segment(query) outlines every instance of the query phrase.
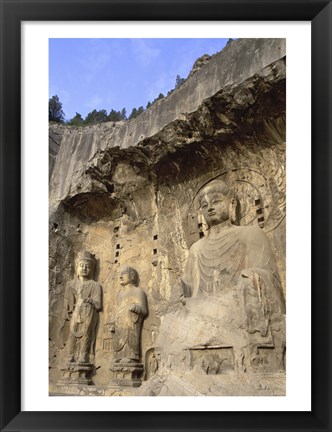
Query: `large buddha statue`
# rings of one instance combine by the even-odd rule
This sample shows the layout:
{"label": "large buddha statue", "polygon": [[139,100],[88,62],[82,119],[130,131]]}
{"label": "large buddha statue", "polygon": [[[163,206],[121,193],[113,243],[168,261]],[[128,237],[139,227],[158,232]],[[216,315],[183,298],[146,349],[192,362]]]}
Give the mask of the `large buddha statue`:
{"label": "large buddha statue", "polygon": [[[205,236],[191,246],[182,277],[181,283],[184,294],[183,307],[165,316],[160,331],[158,344],[179,368],[196,371],[202,369],[204,373],[218,374],[231,370],[241,372],[249,370],[267,372],[278,372],[284,370],[285,338],[285,303],[276,265],[268,238],[259,226],[240,226],[240,203],[233,190],[225,183],[219,180],[214,180],[207,184],[197,195],[201,211],[208,226]],[[189,363],[182,362],[184,358],[190,359]]]}

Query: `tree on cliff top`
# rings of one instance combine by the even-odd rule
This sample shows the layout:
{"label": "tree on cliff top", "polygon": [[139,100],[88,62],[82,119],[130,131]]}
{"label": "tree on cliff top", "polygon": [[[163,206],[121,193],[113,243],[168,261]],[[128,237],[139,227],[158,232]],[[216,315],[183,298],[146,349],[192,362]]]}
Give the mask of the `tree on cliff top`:
{"label": "tree on cliff top", "polygon": [[84,122],[85,124],[89,124],[91,125],[105,122],[109,121],[107,113],[105,109],[102,109],[98,111],[95,108],[94,110],[86,115]]}
{"label": "tree on cliff top", "polygon": [[83,125],[84,121],[81,115],[81,114],[76,112],[76,115],[68,122],[67,123],[68,125],[79,126]]}
{"label": "tree on cliff top", "polygon": [[175,89],[179,88],[185,81],[185,78],[181,78],[179,74],[176,76]]}
{"label": "tree on cliff top", "polygon": [[130,120],[137,117],[140,113],[141,114],[144,110],[143,106],[140,106],[138,109],[134,108],[133,109],[128,119]]}
{"label": "tree on cliff top", "polygon": [[55,121],[53,122],[63,123],[65,119],[65,115],[62,109],[62,104],[60,101],[58,96],[54,95],[49,100],[49,121]]}

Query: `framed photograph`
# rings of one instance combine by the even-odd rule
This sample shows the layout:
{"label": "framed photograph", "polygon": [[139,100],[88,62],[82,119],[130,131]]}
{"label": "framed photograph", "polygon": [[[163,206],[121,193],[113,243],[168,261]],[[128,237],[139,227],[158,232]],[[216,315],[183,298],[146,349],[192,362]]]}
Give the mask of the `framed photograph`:
{"label": "framed photograph", "polygon": [[[330,430],[331,368],[329,358],[331,347],[330,243],[331,47],[331,2],[304,1],[288,2],[189,2],[91,1],[39,2],[2,2],[1,87],[1,276],[1,430],[203,430]],[[99,104],[116,86],[137,96],[146,83],[149,88],[141,102],[131,106],[110,101],[106,112]],[[90,105],[68,113],[69,101],[75,106],[82,92],[90,95]],[[165,62],[158,81],[152,75],[159,56]],[[123,63],[120,75],[113,74],[109,57]],[[184,69],[170,68],[181,56],[191,67]],[[82,74],[84,82],[75,88]]]}

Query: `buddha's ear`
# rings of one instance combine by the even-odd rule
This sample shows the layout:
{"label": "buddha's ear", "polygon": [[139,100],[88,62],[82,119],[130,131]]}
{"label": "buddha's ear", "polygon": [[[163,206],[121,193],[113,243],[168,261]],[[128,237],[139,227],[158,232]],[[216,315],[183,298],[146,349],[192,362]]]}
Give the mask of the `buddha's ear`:
{"label": "buddha's ear", "polygon": [[229,210],[229,218],[231,223],[235,225],[240,225],[240,207],[239,202],[236,197],[232,197],[230,201]]}

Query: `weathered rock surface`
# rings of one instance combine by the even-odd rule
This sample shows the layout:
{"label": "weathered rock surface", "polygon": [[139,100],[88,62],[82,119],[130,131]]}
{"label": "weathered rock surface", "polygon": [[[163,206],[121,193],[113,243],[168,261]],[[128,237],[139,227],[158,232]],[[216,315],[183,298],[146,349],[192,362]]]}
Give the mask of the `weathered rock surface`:
{"label": "weathered rock surface", "polygon": [[66,130],[66,127],[61,124],[53,123],[50,125],[49,132],[49,178],[52,178],[51,177],[56,159],[57,156],[59,151],[61,141],[64,134]]}
{"label": "weathered rock surface", "polygon": [[190,72],[189,71],[188,79],[192,77],[200,68],[206,64],[211,60],[211,56],[207,54],[205,54],[196,60]]}
{"label": "weathered rock surface", "polygon": [[[231,182],[238,193],[241,204],[241,225],[256,225],[265,231],[270,241],[282,286],[285,293],[285,77],[285,41],[281,39],[246,39],[233,42],[203,65],[178,89],[129,122],[107,123],[91,127],[78,128],[50,125],[51,156],[56,163],[50,165],[50,388],[53,393],[133,394],[149,395],[182,394],[241,395],[284,394],[284,371],[264,373],[221,371],[213,376],[200,367],[179,369],[164,353],[160,341],[161,323],[169,321],[170,337],[172,333],[172,316],[184,307],[180,282],[191,245],[207,233],[207,227],[197,206],[197,193],[203,185],[216,178]],[[62,317],[65,286],[74,276],[74,263],[77,252],[90,250],[98,258],[95,278],[103,287],[103,309],[100,314],[95,351],[93,382],[97,390],[56,388],[60,368],[66,357],[66,342],[69,330]],[[119,290],[118,273],[122,265],[132,266],[139,271],[140,283],[148,299],[149,313],[143,324],[141,360],[145,369],[141,389],[109,390],[107,386],[111,378],[110,366],[114,357],[109,326],[116,313],[116,298]],[[200,355],[197,351],[197,364],[201,364]]]}
{"label": "weathered rock surface", "polygon": [[[56,168],[51,180],[51,196],[55,199],[62,200],[71,194],[72,185],[78,183],[81,173],[76,166],[86,164],[98,150],[117,147],[124,150],[141,144],[144,148],[149,138],[154,138],[155,144],[165,144],[157,134],[161,133],[166,140],[175,139],[172,147],[180,145],[182,140],[194,142],[200,138],[195,136],[195,128],[203,129],[198,133],[206,135],[201,138],[218,135],[229,135],[232,129],[242,127],[232,117],[237,114],[241,115],[237,120],[242,123],[244,115],[249,110],[247,123],[255,121],[254,114],[249,108],[256,105],[256,109],[260,109],[259,92],[269,90],[272,82],[279,78],[285,78],[285,67],[284,63],[271,71],[268,66],[285,57],[285,41],[281,39],[257,39],[253,40],[241,40],[231,44],[200,69],[176,91],[153,105],[136,118],[123,124],[103,124],[78,131],[69,127],[64,138],[65,144],[61,147],[56,164]],[[205,116],[210,111],[215,111],[214,107],[209,105],[208,98],[215,97],[221,111],[219,118]],[[274,102],[278,102],[277,94],[272,94],[266,108],[275,110]],[[223,111],[226,105],[232,114],[230,119]],[[161,151],[173,151],[164,145],[159,145]],[[172,129],[178,130],[177,121],[183,129],[175,133]],[[183,135],[187,132],[179,141],[176,135]],[[249,79],[254,82],[250,84],[245,81]],[[211,124],[214,119],[218,125]],[[263,82],[256,82],[257,78]],[[217,126],[214,132],[213,126]]]}

